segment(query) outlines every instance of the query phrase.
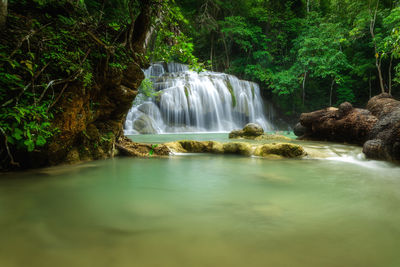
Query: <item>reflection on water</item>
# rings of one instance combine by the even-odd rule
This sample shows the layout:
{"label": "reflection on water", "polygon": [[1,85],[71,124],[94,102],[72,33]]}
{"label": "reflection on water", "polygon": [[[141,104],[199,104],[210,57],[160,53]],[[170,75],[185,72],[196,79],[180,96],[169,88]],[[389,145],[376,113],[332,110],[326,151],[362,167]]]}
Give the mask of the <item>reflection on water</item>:
{"label": "reflection on water", "polygon": [[230,156],[202,155],[176,156],[166,159],[140,159],[122,158],[96,162],[75,166],[52,168],[17,174],[6,174],[0,180],[0,267],[23,266],[41,267],[102,266],[272,266],[327,267],[334,266],[369,267],[376,266],[395,267],[400,266],[398,251],[400,244],[400,168],[387,163],[359,159],[360,148],[336,144],[305,142],[305,146],[319,151],[322,156],[301,160],[275,160]]}

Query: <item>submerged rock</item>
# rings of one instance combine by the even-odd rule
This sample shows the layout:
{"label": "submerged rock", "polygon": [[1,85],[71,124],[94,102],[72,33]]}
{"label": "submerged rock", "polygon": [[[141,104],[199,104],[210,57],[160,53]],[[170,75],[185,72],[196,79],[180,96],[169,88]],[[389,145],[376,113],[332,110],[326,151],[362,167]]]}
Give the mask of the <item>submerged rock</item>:
{"label": "submerged rock", "polygon": [[255,156],[274,158],[294,158],[307,155],[306,154],[303,148],[299,145],[288,143],[277,143],[260,145],[241,142],[233,142],[223,143],[212,141],[192,141],[184,140],[163,144],[166,146],[172,151],[178,153],[204,153],[227,154],[232,154],[248,156],[256,155]]}

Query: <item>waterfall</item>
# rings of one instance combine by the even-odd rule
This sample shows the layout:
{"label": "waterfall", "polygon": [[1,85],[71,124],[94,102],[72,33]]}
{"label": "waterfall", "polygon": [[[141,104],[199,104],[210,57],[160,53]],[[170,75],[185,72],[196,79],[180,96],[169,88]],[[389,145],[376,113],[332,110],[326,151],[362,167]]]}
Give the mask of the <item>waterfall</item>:
{"label": "waterfall", "polygon": [[258,123],[267,131],[273,130],[273,126],[266,118],[259,87],[256,83],[240,80],[234,76],[226,74],[206,71],[198,73],[190,70],[187,65],[176,63],[156,63],[144,72],[146,77],[152,81],[153,87],[158,93],[152,97],[147,97],[143,94],[139,94],[135,100],[132,107],[127,116],[125,124],[125,135],[139,134],[190,132],[228,132],[234,129],[242,128],[246,123],[253,122]]}

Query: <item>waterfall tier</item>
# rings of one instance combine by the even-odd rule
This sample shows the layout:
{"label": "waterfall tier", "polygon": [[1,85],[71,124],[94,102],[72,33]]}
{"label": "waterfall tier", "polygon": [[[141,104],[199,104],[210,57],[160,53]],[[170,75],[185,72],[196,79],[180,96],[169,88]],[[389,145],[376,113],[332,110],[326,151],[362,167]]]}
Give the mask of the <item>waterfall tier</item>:
{"label": "waterfall tier", "polygon": [[146,77],[152,81],[153,87],[158,93],[152,97],[147,97],[143,94],[139,94],[127,116],[125,124],[125,135],[139,134],[190,132],[228,132],[234,129],[242,128],[246,123],[255,122],[262,126],[267,131],[274,129],[266,118],[259,88],[256,83],[240,80],[234,76],[215,72],[195,72],[189,70],[188,66],[176,63],[154,64],[148,69],[144,71]]}

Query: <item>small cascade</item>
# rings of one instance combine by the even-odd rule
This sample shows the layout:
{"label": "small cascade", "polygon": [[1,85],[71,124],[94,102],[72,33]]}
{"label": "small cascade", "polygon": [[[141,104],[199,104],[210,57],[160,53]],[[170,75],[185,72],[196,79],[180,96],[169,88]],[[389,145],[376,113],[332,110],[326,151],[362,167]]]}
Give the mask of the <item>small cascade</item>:
{"label": "small cascade", "polygon": [[184,132],[228,132],[234,129],[242,128],[246,123],[253,122],[258,123],[267,131],[273,130],[273,126],[266,118],[259,87],[256,83],[240,80],[234,76],[226,74],[206,71],[198,73],[190,70],[187,65],[176,63],[156,63],[144,72],[146,77],[152,81],[153,87],[158,93],[153,97],[147,97],[140,93],[135,100],[132,107],[127,116],[125,124],[125,135],[138,134],[171,133]]}

